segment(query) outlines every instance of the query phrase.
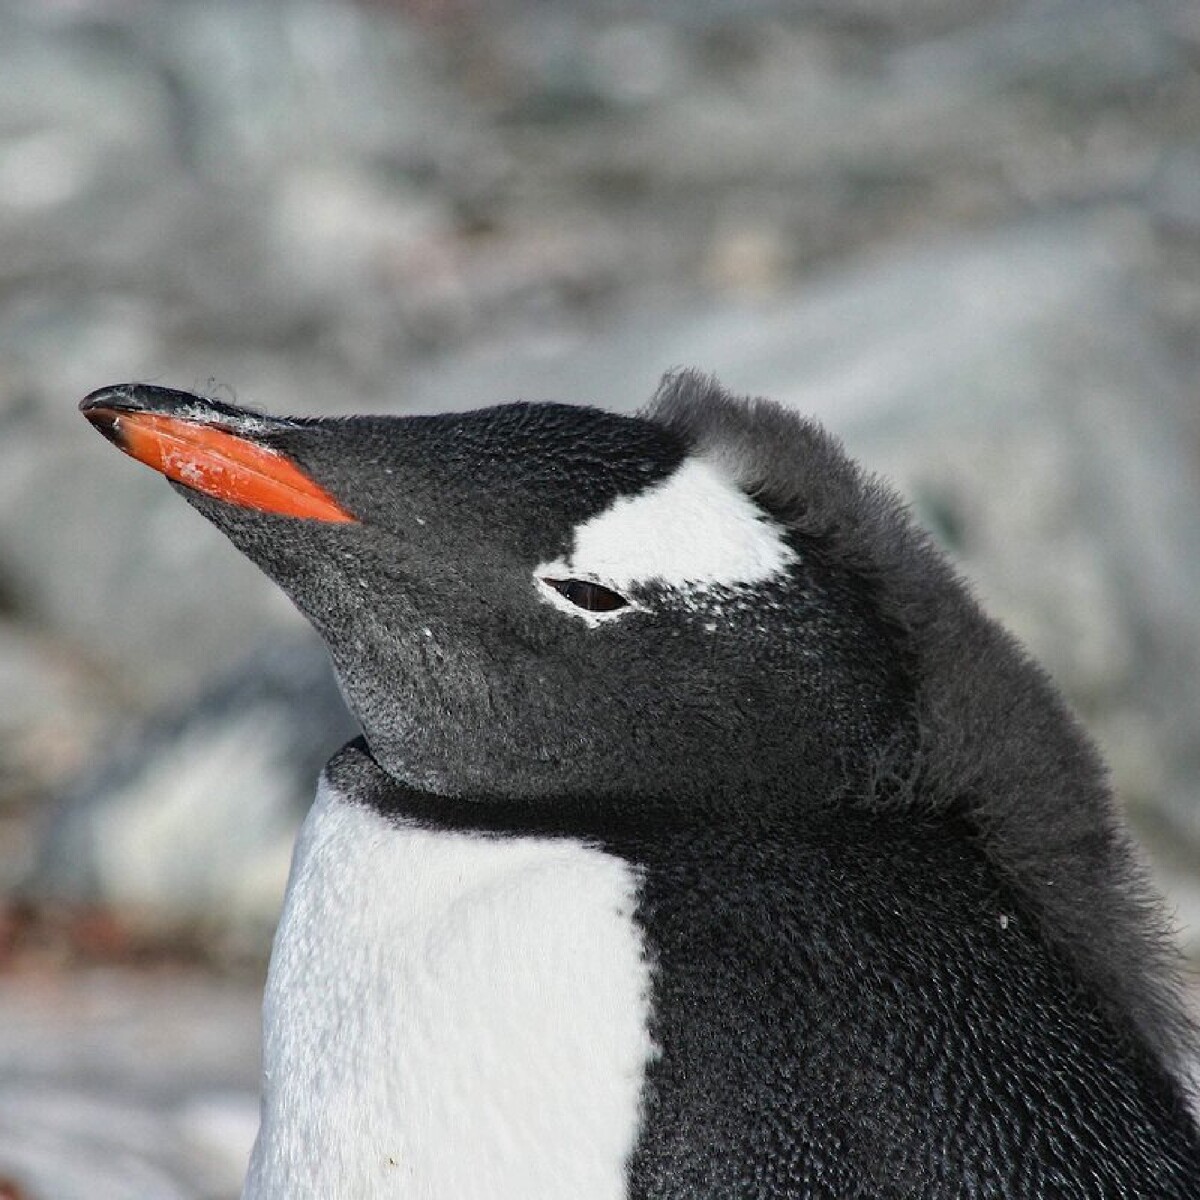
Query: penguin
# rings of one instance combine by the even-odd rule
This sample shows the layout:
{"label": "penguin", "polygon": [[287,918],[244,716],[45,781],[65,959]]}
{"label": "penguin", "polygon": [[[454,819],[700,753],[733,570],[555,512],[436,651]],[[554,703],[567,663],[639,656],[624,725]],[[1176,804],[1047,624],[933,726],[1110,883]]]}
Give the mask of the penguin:
{"label": "penguin", "polygon": [[288,593],[322,636],[361,734],[328,762],[298,842],[265,987],[261,1125],[245,1184],[245,1199],[793,1200],[1200,1198],[1200,1144],[1185,1076],[1194,1047],[1165,920],[1122,825],[1098,754],[1044,673],[992,619],[887,487],[865,474],[822,428],[765,400],[733,397],[702,373],[676,372],[636,417],[570,405],[517,403],[446,415],[281,419],[188,393],[135,384],[103,388],[81,402],[84,416],[117,447],[156,469]]}

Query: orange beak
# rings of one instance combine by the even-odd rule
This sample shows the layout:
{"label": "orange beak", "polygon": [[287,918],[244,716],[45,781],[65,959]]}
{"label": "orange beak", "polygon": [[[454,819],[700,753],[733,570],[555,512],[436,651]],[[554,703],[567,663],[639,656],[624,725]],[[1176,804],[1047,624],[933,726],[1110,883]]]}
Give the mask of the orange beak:
{"label": "orange beak", "polygon": [[105,402],[111,396],[98,393],[80,406],[85,416],[100,433],[126,453],[183,486],[226,503],[273,514],[334,523],[353,522],[357,519],[287,457],[219,426]]}

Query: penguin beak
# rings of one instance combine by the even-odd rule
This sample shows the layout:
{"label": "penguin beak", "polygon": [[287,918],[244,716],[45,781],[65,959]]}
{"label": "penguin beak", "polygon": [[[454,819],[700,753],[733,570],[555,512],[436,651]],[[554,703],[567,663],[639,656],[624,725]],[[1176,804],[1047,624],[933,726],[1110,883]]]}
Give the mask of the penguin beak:
{"label": "penguin beak", "polygon": [[346,523],[358,520],[289,458],[262,442],[272,431],[296,428],[293,422],[263,417],[221,402],[170,389],[131,384],[96,390],[80,403],[80,411],[99,432],[121,450],[184,487],[229,504],[271,514],[334,523]]}

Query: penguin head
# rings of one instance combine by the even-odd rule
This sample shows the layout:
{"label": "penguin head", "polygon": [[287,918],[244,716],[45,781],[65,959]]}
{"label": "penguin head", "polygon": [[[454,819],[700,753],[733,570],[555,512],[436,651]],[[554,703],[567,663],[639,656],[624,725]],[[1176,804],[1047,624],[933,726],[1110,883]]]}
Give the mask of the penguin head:
{"label": "penguin head", "polygon": [[[874,769],[882,747],[903,744],[911,705],[911,670],[904,635],[882,607],[869,573],[839,560],[826,531],[804,532],[793,519],[797,505],[818,512],[829,469],[853,470],[823,433],[772,406],[732,401],[707,379],[673,376],[644,416],[623,416],[584,407],[522,403],[441,416],[276,419],[184,393],[137,385],[103,389],[84,400],[84,413],[119,446],[165,473],[191,502],[284,589],[320,632],[375,760],[395,779],[428,792],[468,797],[655,798],[689,796],[699,802],[809,790],[815,799],[833,795],[846,779]],[[773,497],[755,456],[770,455],[781,432],[809,449],[801,496]]]}
{"label": "penguin head", "polygon": [[1161,923],[1117,820],[1100,759],[1047,678],[977,605],[955,573],[888,490],[865,475],[820,428],[767,401],[733,399],[703,375],[671,375],[637,418],[572,406],[516,404],[445,416],[279,419],[185,393],[133,384],[99,390],[81,403],[87,418],[122,449],[159,470],[290,595],[322,635],[375,763],[370,780],[426,793],[443,814],[471,801],[468,822],[500,830],[560,826],[604,840],[618,820],[741,821],[728,845],[747,847],[776,821],[799,822],[813,805],[901,810],[975,845],[1019,893],[1042,930],[1166,1061],[1182,1063],[1190,1040]]}

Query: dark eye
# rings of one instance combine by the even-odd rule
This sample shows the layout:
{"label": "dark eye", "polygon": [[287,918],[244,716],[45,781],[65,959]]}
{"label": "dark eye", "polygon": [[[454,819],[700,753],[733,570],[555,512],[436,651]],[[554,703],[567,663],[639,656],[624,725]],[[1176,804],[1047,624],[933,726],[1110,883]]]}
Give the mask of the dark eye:
{"label": "dark eye", "polygon": [[599,584],[590,581],[575,579],[562,580],[546,578],[542,581],[578,608],[592,612],[610,612],[626,606],[630,603],[620,594]]}

